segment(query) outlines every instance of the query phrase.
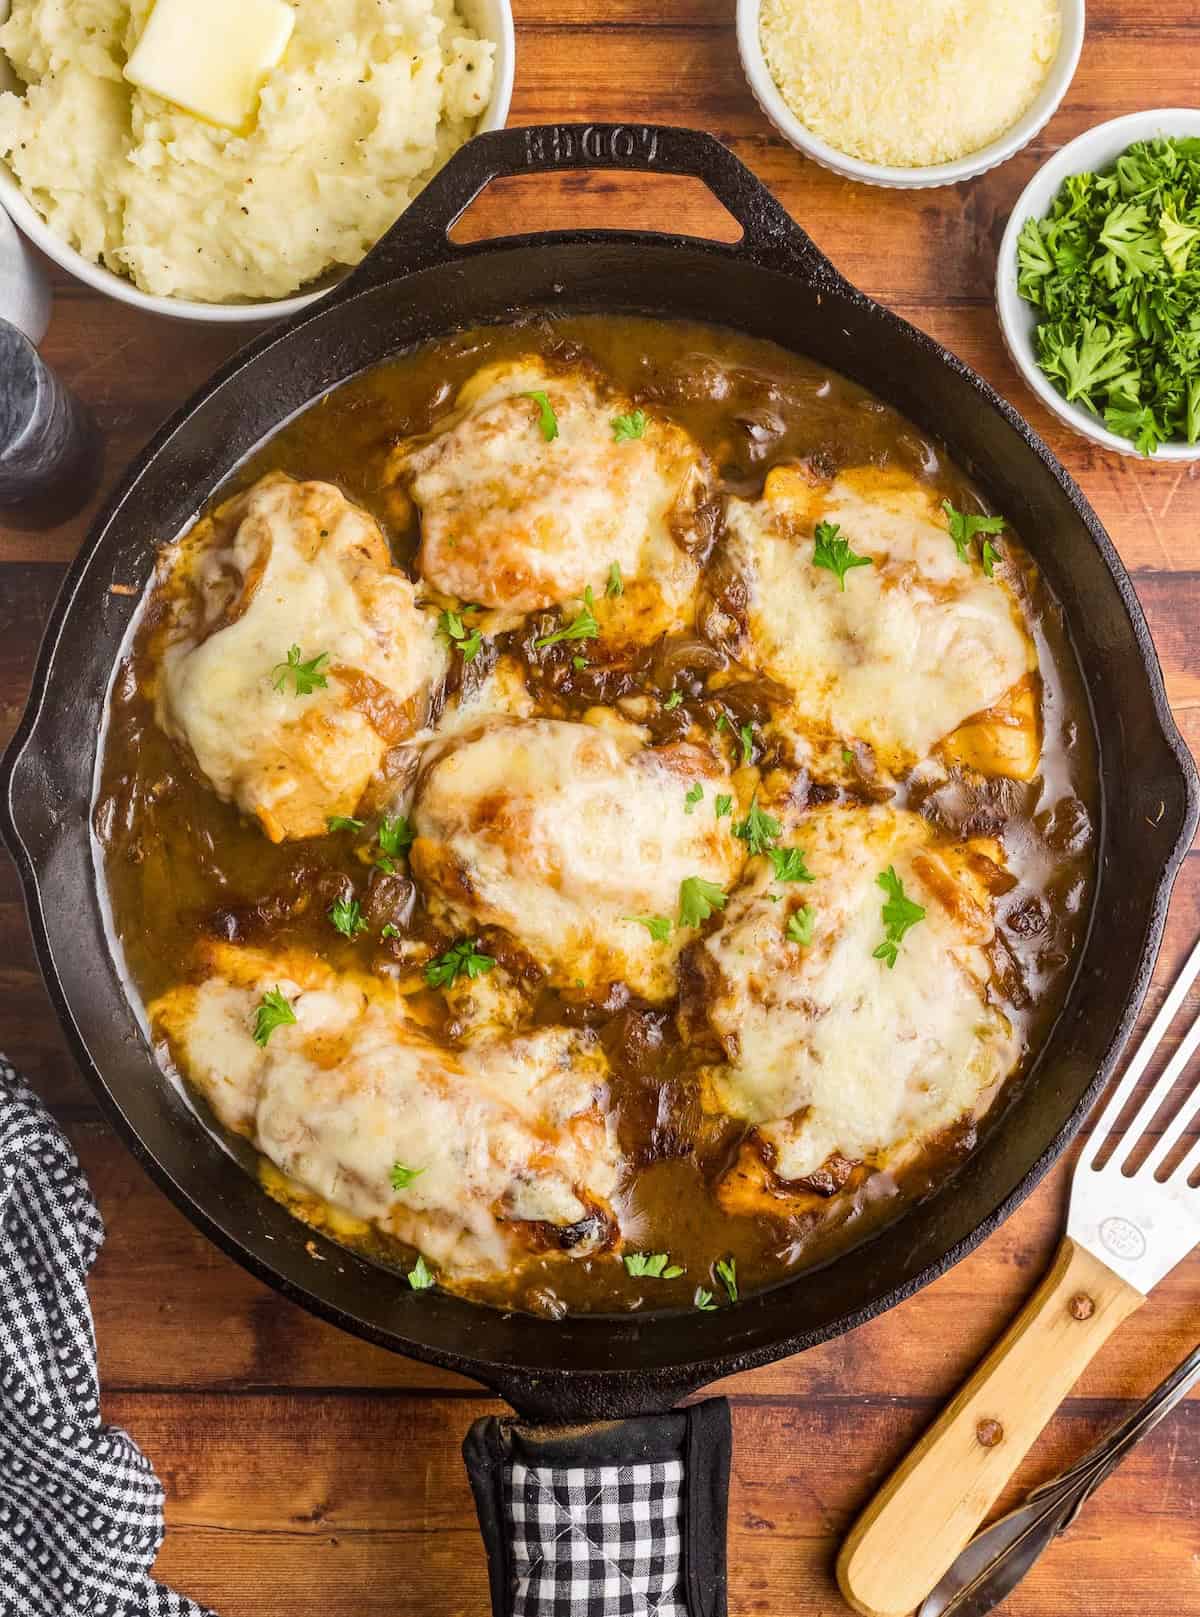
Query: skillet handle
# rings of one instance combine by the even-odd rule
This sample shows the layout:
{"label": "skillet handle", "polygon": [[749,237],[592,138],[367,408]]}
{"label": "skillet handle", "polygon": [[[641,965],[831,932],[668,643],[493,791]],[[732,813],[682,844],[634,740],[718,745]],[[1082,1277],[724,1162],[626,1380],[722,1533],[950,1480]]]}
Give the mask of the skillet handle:
{"label": "skillet handle", "polygon": [[[708,250],[783,271],[812,285],[847,291],[847,283],[770,192],[724,144],[705,131],[661,125],[605,124],[563,124],[512,128],[478,134],[456,152],[358,266],[324,301],[336,301],[433,265],[451,263],[496,246],[496,242],[453,244],[446,233],[470,204],[493,180],[524,174],[570,170],[604,169],[681,175],[701,180],[743,228],[743,238],[735,244],[704,242]],[[620,232],[591,232],[599,240]]]}
{"label": "skillet handle", "polygon": [[718,1397],[672,1413],[557,1427],[529,1425],[513,1419],[486,1417],[473,1423],[462,1449],[488,1558],[492,1617],[572,1617],[581,1611],[617,1610],[616,1595],[641,1596],[636,1608],[686,1610],[687,1617],[727,1617],[726,1539],[731,1427],[728,1402]]}

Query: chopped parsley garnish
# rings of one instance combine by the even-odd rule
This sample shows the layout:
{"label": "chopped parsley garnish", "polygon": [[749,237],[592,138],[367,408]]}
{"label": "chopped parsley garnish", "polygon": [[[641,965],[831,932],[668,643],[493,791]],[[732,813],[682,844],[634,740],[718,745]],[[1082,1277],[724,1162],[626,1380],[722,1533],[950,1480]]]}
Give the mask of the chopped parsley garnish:
{"label": "chopped parsley garnish", "polygon": [[[970,559],[968,546],[977,534],[994,535],[1000,533],[1006,525],[1004,518],[997,516],[983,516],[973,513],[965,513],[956,509],[948,499],[942,499],[942,507],[947,517],[950,536],[955,546],[959,561],[969,565]],[[985,543],[983,560],[985,573],[990,577],[992,570],[987,553],[990,549],[993,562],[997,553]]]}
{"label": "chopped parsley garnish", "polygon": [[338,898],[327,912],[327,916],[338,932],[351,939],[366,928],[367,922],[362,918],[361,905],[357,899]]}
{"label": "chopped parsley garnish", "polygon": [[694,812],[695,807],[703,798],[704,793],[702,784],[696,781],[685,795],[685,813],[690,814]]}
{"label": "chopped parsley garnish", "polygon": [[407,817],[397,816],[393,818],[382,818],[377,831],[377,841],[384,855],[394,858],[405,854],[415,840],[416,833]]}
{"label": "chopped parsley garnish", "polygon": [[984,574],[989,578],[993,578],[995,564],[1001,557],[1001,553],[997,547],[993,546],[990,540],[985,538],[981,547],[981,561]]}
{"label": "chopped parsley garnish", "polygon": [[648,423],[648,419],[644,411],[638,408],[631,412],[614,417],[611,422],[615,442],[620,442],[640,439],[644,436]]}
{"label": "chopped parsley garnish", "polygon": [[791,914],[785,929],[785,935],[788,940],[802,947],[807,947],[812,944],[816,912],[811,905],[805,904]]}
{"label": "chopped parsley garnish", "polygon": [[577,671],[581,671],[585,669],[589,666],[586,657],[577,654],[572,657],[572,666]]}
{"label": "chopped parsley garnish", "polygon": [[433,1274],[422,1256],[418,1255],[416,1262],[412,1270],[407,1275],[408,1282],[413,1291],[418,1291],[431,1288],[435,1283]]}
{"label": "chopped parsley garnish", "polygon": [[843,763],[849,767],[853,767],[856,761],[854,753],[849,749],[843,748],[841,755]]}
{"label": "chopped parsley garnish", "polygon": [[718,1260],[715,1265],[715,1270],[718,1277],[722,1282],[728,1295],[730,1302],[734,1303],[738,1302],[738,1288],[736,1276],[736,1259],[731,1258]]}
{"label": "chopped parsley garnish", "polygon": [[1045,219],[1025,221],[1017,245],[1018,291],[1038,312],[1034,343],[1038,364],[1061,394],[1103,419],[1111,431],[1132,441],[1143,454],[1150,454],[1165,440],[1200,442],[1200,328],[1196,319],[1200,287],[1200,140],[1186,136],[1137,141],[1103,170],[1067,176]]}
{"label": "chopped parsley garnish", "polygon": [[718,733],[722,732],[730,727],[728,718],[725,713],[719,713],[715,722],[715,727]]}
{"label": "chopped parsley garnish", "polygon": [[733,835],[746,843],[750,856],[756,856],[767,852],[782,833],[780,822],[760,809],[755,795],[752,799],[746,818],[733,826]]}
{"label": "chopped parsley garnish", "polygon": [[297,696],[311,694],[316,688],[326,688],[328,681],[322,670],[329,661],[329,653],[322,652],[307,661],[302,661],[301,647],[296,643],[288,648],[286,661],[272,666],[273,687],[276,691],[283,692],[290,677],[294,683],[294,692]]}
{"label": "chopped parsley garnish", "polygon": [[478,938],[465,938],[459,940],[443,953],[427,963],[424,969],[424,977],[427,984],[434,988],[451,986],[461,974],[472,980],[491,971],[496,963],[495,958],[478,951]]}
{"label": "chopped parsley garnish", "polygon": [[724,909],[727,899],[724,890],[717,884],[702,877],[693,876],[684,879],[680,885],[678,925],[682,927],[697,927],[715,911]]}
{"label": "chopped parsley garnish", "polygon": [[557,418],[548,396],[544,390],[533,390],[520,395],[531,399],[538,405],[539,415],[539,427],[544,441],[550,442],[557,438],[559,431]]}
{"label": "chopped parsley garnish", "polygon": [[716,797],[714,806],[716,819],[727,817],[732,813],[733,797],[727,794],[721,794]]}
{"label": "chopped parsley garnish", "polygon": [[873,957],[885,961],[889,969],[894,969],[900,945],[909,929],[924,919],[926,914],[925,908],[911,900],[905,895],[902,882],[892,865],[876,877],[877,884],[889,895],[881,911],[886,937],[873,952]]}
{"label": "chopped parsley garnish", "polygon": [[550,634],[537,638],[534,643],[536,649],[540,649],[564,641],[575,641],[598,638],[599,628],[593,611],[594,601],[591,586],[584,590],[583,608],[570,623]]}
{"label": "chopped parsley garnish", "polygon": [[483,644],[481,632],[477,629],[468,630],[459,614],[448,609],[441,612],[438,621],[438,632],[460,651],[465,661],[470,663],[478,654]]}
{"label": "chopped parsley garnish", "polygon": [[265,1047],[273,1031],[279,1027],[296,1023],[297,1019],[290,1004],[278,986],[274,989],[266,991],[256,1009],[253,1036],[254,1042],[260,1046]]}
{"label": "chopped parsley garnish", "polygon": [[670,1263],[669,1253],[628,1253],[623,1256],[624,1265],[630,1276],[668,1279],[676,1278],[686,1273],[683,1267]]}
{"label": "chopped parsley garnish", "polygon": [[615,561],[610,565],[605,592],[606,596],[612,598],[619,597],[623,594],[624,584],[619,564]]}
{"label": "chopped parsley garnish", "polygon": [[715,1311],[717,1307],[712,1292],[702,1287],[697,1287],[694,1297],[694,1306],[701,1311]]}
{"label": "chopped parsley garnish", "polygon": [[625,921],[640,925],[646,928],[655,942],[661,943],[667,941],[673,923],[669,917],[660,915],[630,915],[623,917]]}
{"label": "chopped parsley garnish", "polygon": [[354,817],[335,815],[327,817],[327,828],[330,832],[345,831],[356,832],[362,830],[365,822]]}
{"label": "chopped parsley garnish", "polygon": [[765,850],[773,866],[774,879],[783,882],[794,882],[813,883],[817,878],[807,869],[805,851],[795,847],[782,848],[775,847]]}
{"label": "chopped parsley garnish", "polygon": [[666,711],[672,711],[680,705],[683,699],[682,692],[677,689],[672,689],[664,701],[663,705]]}
{"label": "chopped parsley garnish", "polygon": [[401,937],[402,933],[400,928],[392,922],[388,922],[382,927],[380,935],[382,939],[392,939]]}
{"label": "chopped parsley garnish", "polygon": [[845,575],[849,570],[873,564],[873,558],[853,552],[848,541],[841,535],[839,524],[822,521],[815,524],[814,537],[813,566],[832,572],[837,576],[841,591],[846,591]]}
{"label": "chopped parsley garnish", "polygon": [[750,723],[745,723],[739,729],[738,734],[742,753],[741,762],[743,766],[749,765],[753,760],[755,743],[753,728]]}
{"label": "chopped parsley garnish", "polygon": [[410,1168],[396,1161],[390,1171],[390,1182],[393,1189],[398,1191],[409,1187],[415,1179],[425,1172],[425,1168]]}

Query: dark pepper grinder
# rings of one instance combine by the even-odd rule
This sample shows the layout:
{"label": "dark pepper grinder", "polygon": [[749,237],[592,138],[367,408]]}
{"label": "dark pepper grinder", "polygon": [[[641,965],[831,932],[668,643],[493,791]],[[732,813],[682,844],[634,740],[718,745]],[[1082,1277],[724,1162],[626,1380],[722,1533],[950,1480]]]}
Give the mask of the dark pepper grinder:
{"label": "dark pepper grinder", "polygon": [[31,341],[14,325],[0,318],[0,509],[24,525],[42,526],[65,520],[82,506],[94,491],[99,473],[99,436],[89,412],[42,361]]}

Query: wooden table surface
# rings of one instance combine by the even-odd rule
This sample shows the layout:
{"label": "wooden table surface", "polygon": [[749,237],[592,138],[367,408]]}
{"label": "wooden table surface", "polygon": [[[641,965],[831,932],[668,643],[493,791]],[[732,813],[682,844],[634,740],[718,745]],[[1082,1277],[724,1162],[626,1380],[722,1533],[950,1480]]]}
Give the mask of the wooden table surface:
{"label": "wooden table surface", "polygon": [[[458,1448],[470,1420],[499,1406],[472,1383],[369,1348],[285,1302],[211,1247],[149,1182],[103,1122],[66,1053],[32,959],[12,865],[0,858],[0,1045],[53,1105],[79,1149],[109,1230],[93,1283],[106,1416],[134,1433],[167,1485],[169,1529],[157,1573],[229,1617],[480,1617],[485,1610],[484,1564]],[[738,71],[731,0],[670,0],[649,9],[630,0],[516,0],[518,52],[513,122],[609,119],[697,124],[726,139],[853,281],[964,356],[1031,418],[1090,496],[1132,574],[1158,644],[1174,709],[1194,748],[1200,737],[1200,467],[1150,467],[1094,449],[1060,430],[1018,382],[999,341],[991,300],[995,249],[1010,206],[1035,166],[1068,138],[1103,119],[1149,105],[1197,104],[1200,27],[1193,0],[1092,0],[1082,64],[1063,108],[1033,146],[992,174],[957,188],[908,193],[857,187],[807,163],[772,134]],[[1064,1218],[1065,1163],[991,1241],[925,1292],[859,1331],[801,1357],[725,1382],[736,1425],[729,1546],[732,1611],[798,1617],[845,1612],[830,1574],[836,1546],[857,1510],[1035,1284]],[[1017,1617],[1094,1613],[1200,1614],[1200,1404],[1186,1404],[1126,1463],[1005,1608]],[[108,439],[106,485],[165,415],[237,345],[235,332],[169,323],[103,299],[60,275],[45,355],[96,411]],[[1179,1360],[1200,1335],[1200,1258],[1183,1264],[1102,1353],[1018,1476],[1023,1489],[1070,1461]],[[481,234],[588,222],[730,234],[720,208],[691,182],[597,174],[497,187],[475,209],[469,228]],[[39,631],[90,513],[49,532],[0,521],[0,743],[11,733],[26,695]],[[1183,868],[1153,997],[1155,1004],[1200,927],[1200,850]]]}

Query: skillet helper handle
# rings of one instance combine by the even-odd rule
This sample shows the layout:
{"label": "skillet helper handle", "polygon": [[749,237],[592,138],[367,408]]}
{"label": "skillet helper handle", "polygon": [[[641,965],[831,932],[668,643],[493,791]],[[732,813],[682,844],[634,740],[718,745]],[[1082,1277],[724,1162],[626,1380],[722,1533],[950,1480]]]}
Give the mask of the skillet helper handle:
{"label": "skillet helper handle", "polygon": [[1069,1237],[1063,1241],[1047,1276],[1013,1324],[871,1502],[850,1533],[839,1556],[837,1574],[842,1593],[854,1609],[871,1617],[902,1617],[919,1606],[976,1531],[1039,1434],[1106,1339],[1146,1298]]}
{"label": "skillet helper handle", "polygon": [[678,1609],[693,1617],[727,1617],[726,1537],[731,1441],[730,1411],[725,1399],[711,1399],[672,1413],[565,1426],[530,1425],[510,1418],[487,1417],[475,1422],[464,1441],[463,1452],[487,1554],[492,1617],[584,1617],[617,1609],[619,1595],[648,1610]]}
{"label": "skillet helper handle", "polygon": [[[328,298],[349,296],[428,266],[455,262],[491,247],[494,243],[453,244],[447,231],[492,181],[527,174],[601,169],[686,176],[702,181],[743,229],[743,239],[733,244],[708,243],[709,249],[778,269],[830,290],[848,290],[846,282],[766,187],[720,140],[705,131],[662,125],[618,124],[562,124],[511,128],[481,133],[459,148],[354,271]],[[596,231],[598,239],[621,232]]]}

